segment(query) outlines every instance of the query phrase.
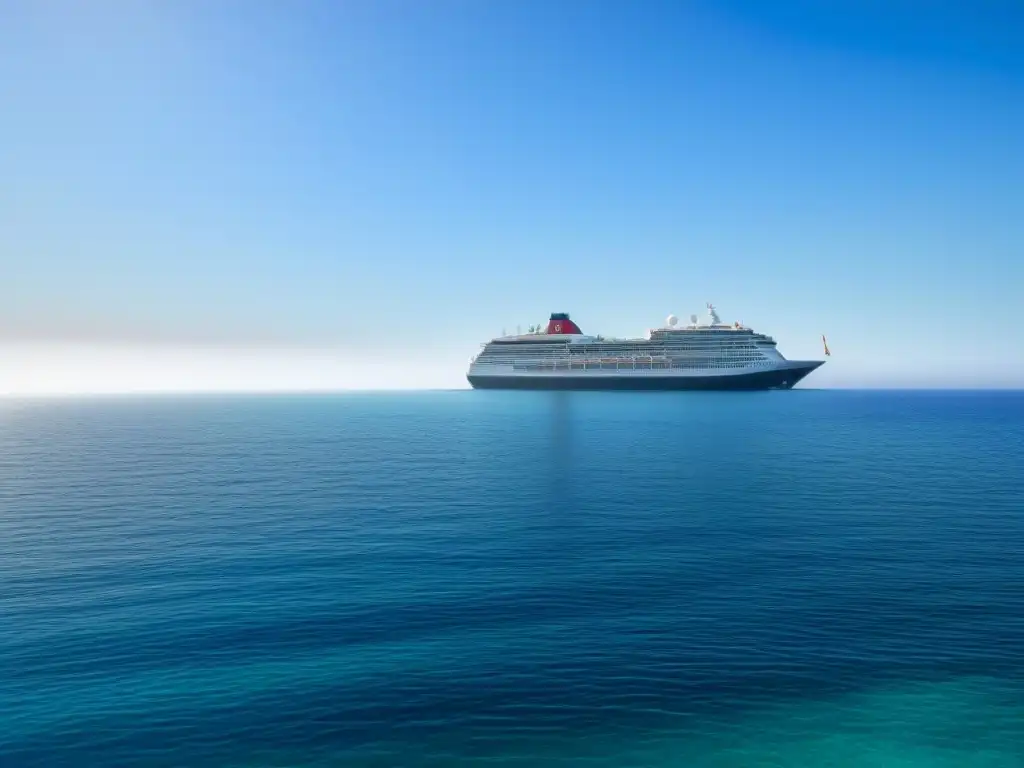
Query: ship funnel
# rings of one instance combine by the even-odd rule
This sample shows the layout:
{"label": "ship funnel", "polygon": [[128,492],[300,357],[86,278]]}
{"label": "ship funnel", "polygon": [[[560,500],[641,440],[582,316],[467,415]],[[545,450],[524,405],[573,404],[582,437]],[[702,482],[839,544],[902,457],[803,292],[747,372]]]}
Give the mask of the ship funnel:
{"label": "ship funnel", "polygon": [[580,328],[570,319],[568,314],[564,313],[552,313],[546,331],[547,334],[559,335],[574,334],[582,334]]}

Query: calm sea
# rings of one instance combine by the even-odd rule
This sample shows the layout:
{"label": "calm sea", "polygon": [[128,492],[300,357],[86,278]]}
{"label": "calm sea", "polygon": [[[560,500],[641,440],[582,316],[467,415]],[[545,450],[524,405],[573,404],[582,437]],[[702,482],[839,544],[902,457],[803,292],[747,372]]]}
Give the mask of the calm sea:
{"label": "calm sea", "polygon": [[796,392],[763,393],[541,393],[459,392],[301,396],[105,398],[0,402],[0,766],[24,766],[588,766],[751,766],[1024,767],[1024,393]]}

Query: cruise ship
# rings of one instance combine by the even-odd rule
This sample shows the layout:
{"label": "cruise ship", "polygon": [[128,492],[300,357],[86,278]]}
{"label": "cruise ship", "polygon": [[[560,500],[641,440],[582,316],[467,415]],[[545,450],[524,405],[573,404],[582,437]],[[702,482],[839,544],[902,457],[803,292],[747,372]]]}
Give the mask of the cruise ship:
{"label": "cruise ship", "polygon": [[[737,323],[723,323],[712,304],[708,304],[708,321],[701,323],[694,314],[689,325],[680,325],[676,317],[669,315],[664,326],[651,330],[646,338],[615,339],[586,335],[566,313],[552,313],[546,328],[530,329],[529,333],[498,337],[482,345],[482,351],[471,360],[467,378],[474,389],[653,390],[745,390],[790,389],[822,364],[823,360],[789,361],[778,351],[775,339]],[[825,354],[830,355],[824,336]]]}

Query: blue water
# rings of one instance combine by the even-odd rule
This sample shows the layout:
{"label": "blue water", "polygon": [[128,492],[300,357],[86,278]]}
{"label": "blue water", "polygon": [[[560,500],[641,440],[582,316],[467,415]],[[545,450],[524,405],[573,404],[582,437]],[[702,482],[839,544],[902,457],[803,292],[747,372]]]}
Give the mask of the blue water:
{"label": "blue water", "polygon": [[636,394],[456,392],[319,396],[112,398],[0,402],[0,767],[25,766],[745,766],[1024,766],[1024,393],[801,392]]}

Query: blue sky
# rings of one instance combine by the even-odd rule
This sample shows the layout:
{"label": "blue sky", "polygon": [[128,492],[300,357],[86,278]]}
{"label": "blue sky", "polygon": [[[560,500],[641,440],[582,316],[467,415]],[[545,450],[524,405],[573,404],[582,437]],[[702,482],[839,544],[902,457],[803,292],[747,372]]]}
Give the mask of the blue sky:
{"label": "blue sky", "polygon": [[0,391],[196,388],[463,386],[467,358],[489,337],[567,310],[587,332],[640,335],[671,312],[686,317],[713,300],[723,315],[774,335],[788,358],[820,357],[823,332],[834,354],[814,378],[817,386],[1024,386],[1024,350],[1016,313],[1024,292],[1024,6],[1017,2],[796,1],[630,2],[500,0],[229,2],[13,2],[0,8],[0,263]]}

